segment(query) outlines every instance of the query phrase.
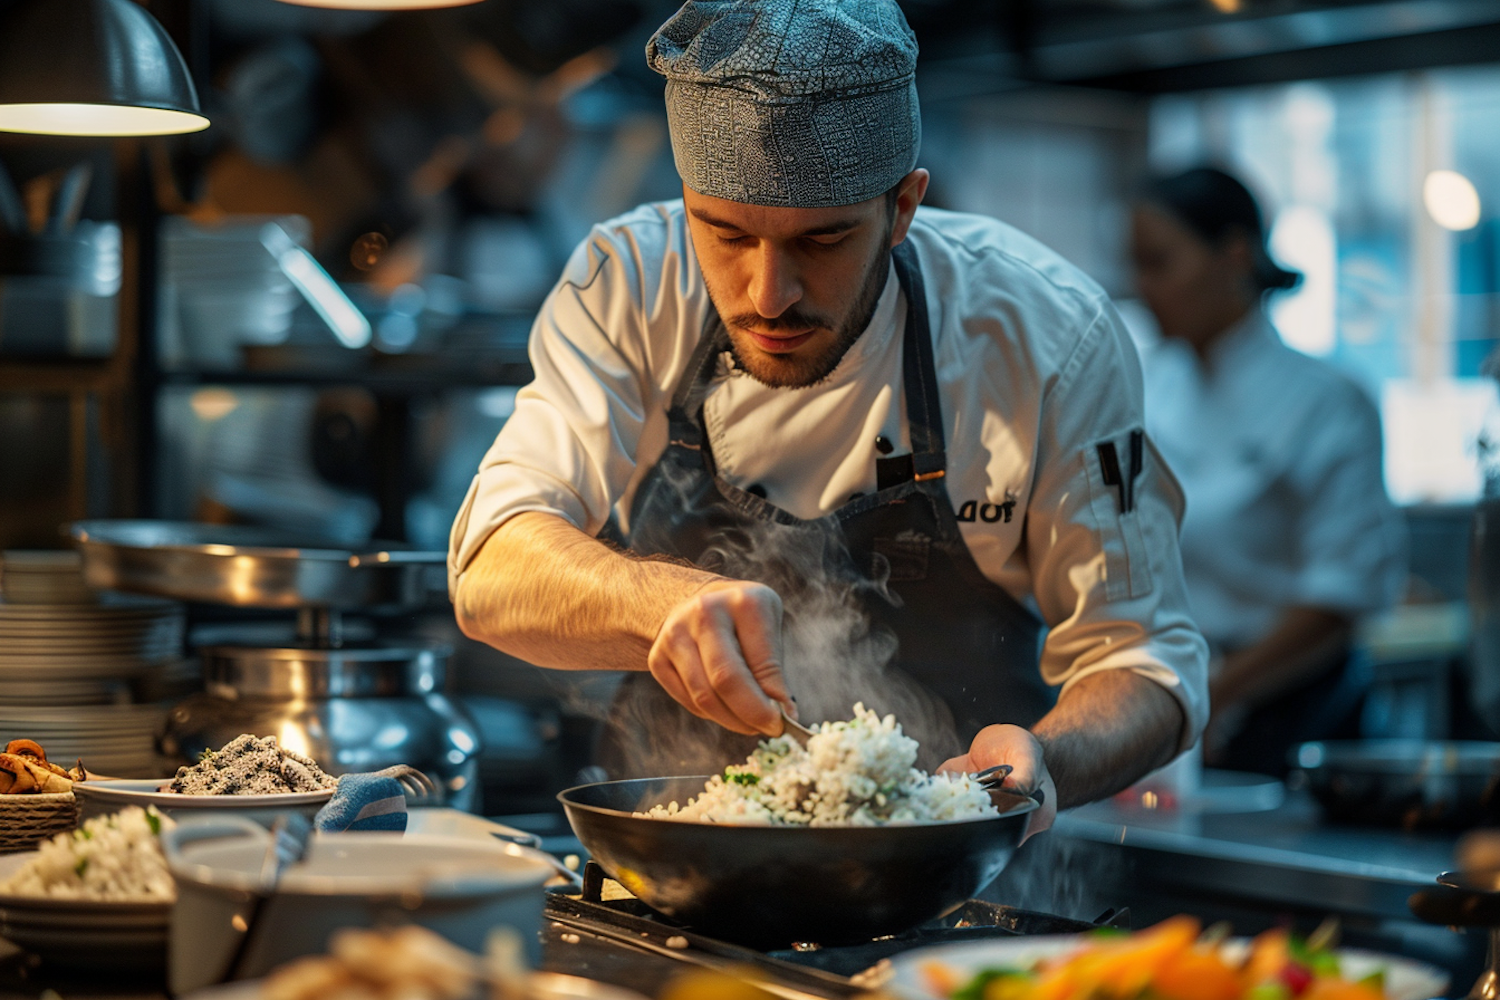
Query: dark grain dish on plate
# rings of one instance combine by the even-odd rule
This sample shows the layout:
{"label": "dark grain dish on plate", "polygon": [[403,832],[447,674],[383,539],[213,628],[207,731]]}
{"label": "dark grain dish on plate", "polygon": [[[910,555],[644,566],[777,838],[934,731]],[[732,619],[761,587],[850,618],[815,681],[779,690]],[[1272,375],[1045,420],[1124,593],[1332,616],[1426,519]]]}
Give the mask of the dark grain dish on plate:
{"label": "dark grain dish on plate", "polygon": [[266,795],[316,792],[336,787],[337,779],[327,774],[312,759],[279,746],[275,737],[258,738],[249,734],[242,734],[217,751],[206,751],[196,765],[181,768],[163,791],[186,795]]}

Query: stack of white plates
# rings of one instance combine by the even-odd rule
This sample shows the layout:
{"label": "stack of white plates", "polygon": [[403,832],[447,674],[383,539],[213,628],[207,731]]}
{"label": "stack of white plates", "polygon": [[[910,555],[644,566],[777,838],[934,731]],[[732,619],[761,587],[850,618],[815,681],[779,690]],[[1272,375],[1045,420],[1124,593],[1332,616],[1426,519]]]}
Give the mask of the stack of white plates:
{"label": "stack of white plates", "polygon": [[126,705],[73,706],[65,708],[17,707],[0,707],[0,732],[33,740],[43,746],[49,760],[61,766],[71,767],[80,758],[90,772],[113,776],[156,776],[162,769],[156,755],[156,738],[165,718],[165,709],[158,705]]}
{"label": "stack of white plates", "polygon": [[14,604],[92,604],[96,599],[95,594],[85,585],[79,553],[71,550],[9,550],[0,557],[0,593],[6,602]]}
{"label": "stack of white plates", "polygon": [[[165,709],[154,701],[185,685],[165,683],[180,672],[185,618],[180,604],[163,600],[101,592],[95,604],[0,603],[0,748],[8,740],[28,738],[41,744],[50,760],[67,767],[81,758],[91,772],[118,777],[155,777],[163,772],[156,751],[156,738],[164,722]],[[151,704],[131,704],[132,698],[151,699]]]}
{"label": "stack of white plates", "polygon": [[180,657],[184,618],[180,605],[170,601],[105,594],[99,604],[22,604],[0,603],[0,700],[4,700],[4,684],[10,681],[44,681],[115,680],[138,675]]}

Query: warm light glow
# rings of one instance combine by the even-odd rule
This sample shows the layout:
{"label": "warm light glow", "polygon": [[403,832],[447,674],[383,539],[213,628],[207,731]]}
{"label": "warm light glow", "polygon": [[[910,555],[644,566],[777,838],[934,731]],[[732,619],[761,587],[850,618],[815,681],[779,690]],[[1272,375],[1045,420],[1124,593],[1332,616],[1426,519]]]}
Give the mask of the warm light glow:
{"label": "warm light glow", "polygon": [[205,422],[214,422],[232,413],[239,405],[239,400],[233,392],[225,388],[207,387],[194,392],[190,398],[190,407],[198,418]]}
{"label": "warm light glow", "polygon": [[1211,0],[1212,5],[1221,12],[1227,14],[1237,13],[1241,7],[1241,0]]}
{"label": "warm light glow", "polygon": [[281,0],[294,5],[332,9],[388,11],[441,8],[463,6],[481,2],[481,0]]}
{"label": "warm light glow", "polygon": [[201,115],[181,111],[123,105],[59,103],[37,103],[33,104],[0,104],[0,131],[49,135],[114,137],[178,134],[201,131],[209,126],[209,119]]}
{"label": "warm light glow", "polygon": [[1462,174],[1451,170],[1435,170],[1428,174],[1423,185],[1423,202],[1430,216],[1439,226],[1452,231],[1462,231],[1474,228],[1478,224],[1481,214],[1481,204],[1479,196],[1472,182]]}

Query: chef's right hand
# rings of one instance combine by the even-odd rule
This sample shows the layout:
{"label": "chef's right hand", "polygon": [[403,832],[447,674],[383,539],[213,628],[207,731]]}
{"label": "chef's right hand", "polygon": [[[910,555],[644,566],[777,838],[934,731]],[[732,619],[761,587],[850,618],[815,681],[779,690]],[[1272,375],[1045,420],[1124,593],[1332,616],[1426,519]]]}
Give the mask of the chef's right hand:
{"label": "chef's right hand", "polygon": [[648,669],[669,695],[694,714],[740,734],[780,735],[783,725],[779,709],[783,704],[795,719],[795,708],[782,678],[782,602],[777,592],[763,585],[744,581],[722,580],[709,583],[669,612],[648,655]]}

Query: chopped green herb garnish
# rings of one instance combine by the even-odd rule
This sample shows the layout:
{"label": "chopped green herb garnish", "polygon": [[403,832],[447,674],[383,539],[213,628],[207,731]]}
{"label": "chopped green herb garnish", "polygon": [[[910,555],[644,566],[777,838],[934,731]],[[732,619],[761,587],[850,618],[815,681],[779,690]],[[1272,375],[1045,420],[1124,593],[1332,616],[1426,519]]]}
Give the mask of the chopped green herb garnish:
{"label": "chopped green herb garnish", "polygon": [[73,869],[78,877],[82,878],[88,867],[89,863],[89,858],[80,858],[75,864]]}
{"label": "chopped green herb garnish", "polygon": [[215,755],[215,751],[205,747],[198,756],[198,762],[205,762],[211,759]]}
{"label": "chopped green herb garnish", "polygon": [[738,771],[731,769],[726,771],[725,776],[725,782],[737,784],[744,786],[753,786],[759,783],[760,776],[754,773]]}
{"label": "chopped green herb garnish", "polygon": [[155,806],[148,806],[146,813],[146,819],[151,829],[153,835],[159,835],[161,831],[161,816]]}

